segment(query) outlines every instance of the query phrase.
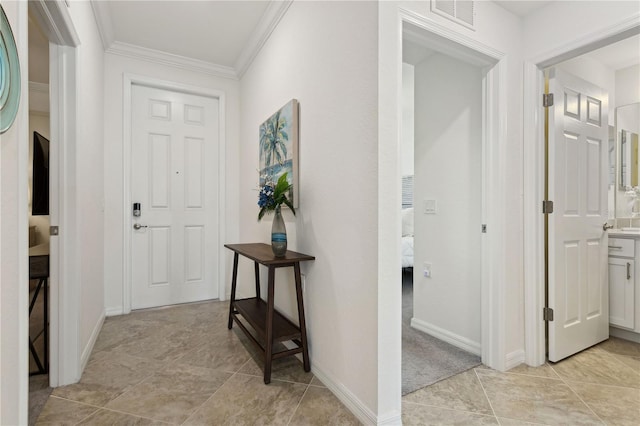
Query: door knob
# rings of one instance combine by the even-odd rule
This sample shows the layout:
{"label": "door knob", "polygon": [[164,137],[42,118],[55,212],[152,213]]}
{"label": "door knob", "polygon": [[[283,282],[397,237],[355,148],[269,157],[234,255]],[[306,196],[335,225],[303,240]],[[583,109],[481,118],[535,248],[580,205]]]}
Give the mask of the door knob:
{"label": "door knob", "polygon": [[612,229],[613,227],[613,225],[609,225],[606,221],[603,225],[603,231],[605,231],[605,233],[608,229]]}
{"label": "door knob", "polygon": [[133,226],[134,229],[137,230],[142,229],[140,228],[145,228],[149,227],[146,225],[142,225],[138,223],[135,223]]}

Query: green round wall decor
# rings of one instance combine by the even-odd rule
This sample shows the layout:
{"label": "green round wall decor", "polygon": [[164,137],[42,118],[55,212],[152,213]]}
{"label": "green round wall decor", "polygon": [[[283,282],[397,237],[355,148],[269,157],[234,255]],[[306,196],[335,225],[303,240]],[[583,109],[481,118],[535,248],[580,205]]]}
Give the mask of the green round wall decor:
{"label": "green round wall decor", "polygon": [[4,133],[13,123],[17,114],[20,98],[21,81],[20,76],[20,68],[17,49],[11,28],[2,6],[0,4],[0,134]]}

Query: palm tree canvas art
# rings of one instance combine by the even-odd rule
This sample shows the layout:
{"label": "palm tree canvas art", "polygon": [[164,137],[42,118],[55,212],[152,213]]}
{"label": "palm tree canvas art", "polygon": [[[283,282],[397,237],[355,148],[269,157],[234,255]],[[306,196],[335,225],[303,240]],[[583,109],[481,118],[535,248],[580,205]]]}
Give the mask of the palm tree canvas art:
{"label": "palm tree canvas art", "polygon": [[269,182],[277,182],[280,176],[287,173],[287,180],[292,186],[289,198],[295,207],[298,207],[298,198],[297,193],[298,185],[298,100],[292,99],[264,122],[259,127],[259,173],[260,177],[259,186],[263,186]]}

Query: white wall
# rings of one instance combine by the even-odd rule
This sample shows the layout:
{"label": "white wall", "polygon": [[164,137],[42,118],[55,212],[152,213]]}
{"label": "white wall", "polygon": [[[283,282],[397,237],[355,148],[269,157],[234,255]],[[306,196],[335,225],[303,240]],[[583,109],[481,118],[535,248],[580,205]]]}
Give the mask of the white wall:
{"label": "white wall", "polygon": [[403,176],[414,174],[414,85],[414,66],[403,62],[402,67],[402,125],[401,172]]}
{"label": "white wall", "polygon": [[50,238],[49,231],[50,222],[49,215],[39,215],[31,216],[32,199],[33,161],[33,133],[36,131],[45,137],[50,140],[49,125],[50,118],[48,113],[43,113],[30,111],[29,116],[29,137],[28,144],[29,150],[27,176],[28,180],[29,195],[28,200],[28,225],[36,227],[36,240],[35,244],[49,243]]}
{"label": "white wall", "polygon": [[634,103],[640,102],[640,63],[626,68],[616,70],[615,75],[616,94],[615,103],[611,103],[617,107],[627,105]]}
{"label": "white wall", "polygon": [[[474,347],[479,355],[481,336],[481,318],[480,303],[481,277],[482,169],[482,73],[480,68],[442,54],[435,54],[415,67],[415,169],[414,194],[416,205],[414,221],[414,317],[411,324],[423,329],[439,330],[455,340],[464,342]],[[423,214],[423,208],[425,199],[437,200],[437,214]],[[432,275],[429,279],[423,276],[423,262],[432,264]]]}
{"label": "white wall", "polygon": [[[294,2],[241,81],[240,216],[241,229],[239,238],[241,242],[269,242],[271,216],[257,223],[258,127],[263,121],[292,98],[298,99],[300,106],[300,206],[295,217],[286,211],[285,216],[290,249],[316,256],[316,260],[301,265],[306,278],[305,305],[313,369],[334,391],[374,419],[378,411],[377,358],[378,339],[377,324],[377,173],[377,4],[370,2]],[[276,306],[290,316],[295,316],[293,288],[289,271],[278,271],[276,290]],[[242,292],[252,294],[252,262],[241,263]]]}
{"label": "white wall", "polygon": [[27,45],[28,16],[26,2],[3,1],[2,6],[11,26],[16,41],[21,69],[21,97],[18,114],[15,122],[4,134],[0,135],[0,337],[0,424],[5,425],[27,424],[28,392],[28,356],[26,339],[28,332],[28,263],[27,218],[28,104],[28,82]]}
{"label": "white wall", "polygon": [[71,260],[73,267],[68,276],[78,280],[76,288],[80,289],[79,301],[79,346],[82,361],[86,362],[104,316],[104,207],[103,122],[104,76],[104,56],[102,44],[91,6],[88,2],[70,2],[69,11],[81,43],[77,48],[78,67],[77,80],[77,137],[75,149],[75,163],[71,169],[75,169],[75,187],[65,188],[76,201],[76,207],[77,257]]}
{"label": "white wall", "polygon": [[[223,242],[237,242],[238,228],[238,150],[239,83],[235,80],[215,77],[211,75],[108,53],[105,57],[105,99],[104,129],[105,139],[104,151],[105,185],[105,227],[110,231],[105,237],[104,259],[105,303],[108,315],[122,314],[123,308],[123,261],[122,257],[124,224],[125,214],[130,214],[130,209],[123,206],[123,191],[127,190],[123,184],[123,74],[128,73],[208,89],[222,90],[226,96],[226,189],[226,199],[220,204],[226,208],[226,235],[220,235]],[[220,266],[231,271],[231,260]]]}

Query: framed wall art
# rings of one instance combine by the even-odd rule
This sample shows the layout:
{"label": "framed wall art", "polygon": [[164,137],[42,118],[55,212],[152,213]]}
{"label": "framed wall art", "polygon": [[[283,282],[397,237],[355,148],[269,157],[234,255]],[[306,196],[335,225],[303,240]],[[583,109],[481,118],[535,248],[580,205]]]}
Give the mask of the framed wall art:
{"label": "framed wall art", "polygon": [[295,208],[299,207],[299,181],[298,146],[299,108],[297,99],[292,99],[260,125],[259,132],[259,187],[263,186],[269,182],[277,182],[280,176],[287,172],[287,180],[292,186],[289,196]]}

